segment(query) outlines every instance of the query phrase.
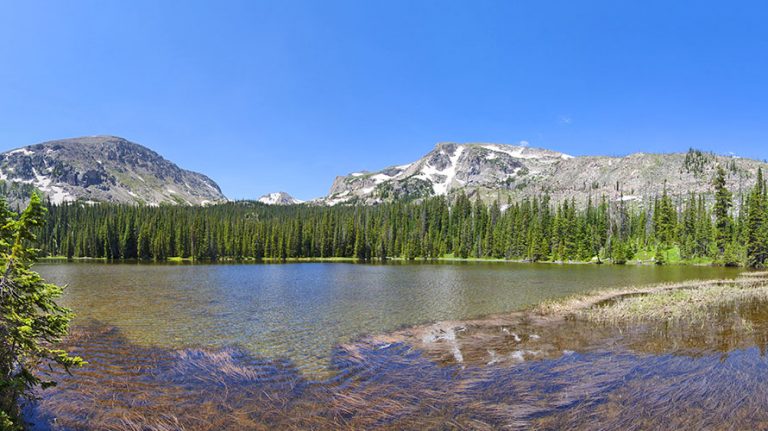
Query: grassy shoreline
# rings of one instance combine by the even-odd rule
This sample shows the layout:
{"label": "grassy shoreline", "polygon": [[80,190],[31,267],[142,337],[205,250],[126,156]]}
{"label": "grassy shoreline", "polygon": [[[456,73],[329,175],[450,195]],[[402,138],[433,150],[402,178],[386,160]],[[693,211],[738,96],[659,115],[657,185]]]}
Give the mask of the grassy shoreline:
{"label": "grassy shoreline", "polygon": [[711,310],[719,307],[757,300],[768,301],[768,272],[745,272],[735,279],[695,280],[685,282],[612,289],[589,292],[558,300],[546,301],[532,308],[532,312],[546,316],[565,316],[569,315],[595,322],[610,323],[640,323],[644,321],[678,321],[683,319],[696,320],[705,320]]}

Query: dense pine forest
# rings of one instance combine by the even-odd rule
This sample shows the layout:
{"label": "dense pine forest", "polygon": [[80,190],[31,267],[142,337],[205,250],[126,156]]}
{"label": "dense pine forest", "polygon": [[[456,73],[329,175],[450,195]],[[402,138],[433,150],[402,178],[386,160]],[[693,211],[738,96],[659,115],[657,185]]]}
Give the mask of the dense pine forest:
{"label": "dense pine forest", "polygon": [[180,258],[211,260],[326,258],[352,258],[365,261],[390,258],[427,259],[446,257],[508,259],[534,261],[609,261],[620,264],[635,259],[665,263],[673,261],[707,262],[762,267],[768,259],[768,202],[765,182],[760,171],[756,187],[746,196],[734,197],[725,187],[725,174],[721,168],[713,183],[714,197],[693,195],[675,199],[665,192],[646,208],[632,207],[622,199],[613,201],[600,197],[579,208],[573,200],[554,204],[546,195],[525,201],[485,204],[461,194],[454,198],[434,197],[418,202],[403,202],[366,206],[271,206],[250,202],[236,202],[205,207],[165,206],[156,207],[109,204],[88,205],[76,203],[48,207],[48,221],[40,235],[42,252],[50,256],[153,260]]}

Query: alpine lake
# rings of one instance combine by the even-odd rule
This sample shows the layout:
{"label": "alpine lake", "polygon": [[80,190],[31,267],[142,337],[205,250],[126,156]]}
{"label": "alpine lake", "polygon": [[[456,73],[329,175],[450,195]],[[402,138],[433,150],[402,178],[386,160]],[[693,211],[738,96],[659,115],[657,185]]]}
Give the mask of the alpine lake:
{"label": "alpine lake", "polygon": [[[740,277],[741,269],[691,266],[575,265],[473,262],[360,264],[315,262],[276,264],[160,264],[64,262],[34,265],[49,282],[68,285],[61,302],[77,313],[64,347],[89,361],[83,369],[47,372],[60,384],[44,391],[24,409],[33,429],[57,430],[380,429],[759,429],[768,427],[768,362],[764,356],[768,335],[768,304],[750,302],[717,311],[706,325],[693,326],[678,322],[659,325],[609,325],[572,319],[538,320],[525,311],[538,304],[596,290],[621,287]],[[749,324],[749,331],[737,331],[729,324],[734,316]]]}

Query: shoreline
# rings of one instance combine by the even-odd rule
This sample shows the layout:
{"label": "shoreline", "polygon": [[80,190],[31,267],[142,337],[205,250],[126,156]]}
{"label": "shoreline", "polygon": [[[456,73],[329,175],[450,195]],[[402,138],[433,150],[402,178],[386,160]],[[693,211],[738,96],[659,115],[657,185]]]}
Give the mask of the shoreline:
{"label": "shoreline", "polygon": [[[447,320],[411,326],[387,333],[368,336],[340,346],[354,356],[361,346],[375,349],[400,343],[412,346],[442,363],[486,365],[499,362],[498,351],[511,349],[511,362],[517,363],[528,360],[557,358],[580,346],[586,350],[611,347],[605,344],[592,344],[561,340],[553,345],[548,341],[541,347],[541,340],[557,337],[556,333],[564,331],[576,333],[576,337],[589,338],[590,331],[627,333],[646,330],[650,327],[696,327],[700,330],[716,321],[718,308],[744,305],[754,300],[768,302],[768,271],[758,272],[744,272],[734,279],[717,278],[596,290],[553,300],[546,300],[523,309],[459,320]],[[737,322],[733,330],[750,333],[753,329],[750,325]]]}
{"label": "shoreline", "polygon": [[[260,259],[250,258],[222,258],[215,260],[198,260],[190,258],[170,257],[164,260],[116,259],[85,257],[45,256],[37,258],[37,262],[88,262],[144,264],[231,264],[235,263],[262,264],[311,263],[344,263],[367,264],[406,263],[422,264],[441,263],[500,263],[523,264],[572,265],[641,266],[657,266],[656,262],[652,260],[633,260],[620,264],[614,263],[609,260],[599,261],[532,261],[524,259],[470,258],[445,257],[408,259],[401,257],[391,257],[383,260],[375,259],[364,261],[351,257],[339,257],[287,258],[283,259],[275,258],[264,258]],[[682,259],[681,261],[669,262],[659,266],[725,267],[741,268],[746,269],[743,265],[737,266],[722,265],[715,262],[687,261]]]}

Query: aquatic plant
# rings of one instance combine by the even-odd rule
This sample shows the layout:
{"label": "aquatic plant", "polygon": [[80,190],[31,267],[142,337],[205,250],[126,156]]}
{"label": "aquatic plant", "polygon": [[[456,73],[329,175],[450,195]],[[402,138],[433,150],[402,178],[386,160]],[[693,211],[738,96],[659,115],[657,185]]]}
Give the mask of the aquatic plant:
{"label": "aquatic plant", "polygon": [[688,295],[696,286],[749,291],[763,285],[767,274],[750,273],[732,284],[700,281],[621,290],[621,296],[592,296],[566,302],[559,315],[543,315],[531,310],[465,321],[445,321],[370,337],[336,348],[330,367],[336,374],[325,380],[311,381],[290,361],[256,357],[235,348],[210,349],[194,348],[175,350],[133,344],[116,329],[95,325],[76,328],[66,342],[76,351],[87,351],[94,358],[87,371],[61,376],[61,385],[46,393],[30,416],[52,430],[152,430],[331,429],[347,430],[454,429],[631,429],[764,429],[768,423],[765,352],[768,345],[768,315],[765,300],[738,302],[736,306],[713,310],[704,324],[681,320],[635,321],[622,325],[579,318],[577,312],[614,305],[641,295]]}

